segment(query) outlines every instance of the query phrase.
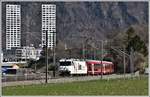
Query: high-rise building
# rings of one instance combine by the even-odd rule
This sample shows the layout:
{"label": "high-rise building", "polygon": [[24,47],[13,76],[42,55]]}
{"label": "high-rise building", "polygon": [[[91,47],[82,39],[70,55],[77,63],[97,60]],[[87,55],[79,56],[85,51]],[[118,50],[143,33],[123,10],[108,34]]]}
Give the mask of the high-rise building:
{"label": "high-rise building", "polygon": [[53,49],[53,47],[56,42],[56,5],[52,4],[42,4],[42,46],[46,45],[46,31],[48,34],[48,47],[52,49]]}
{"label": "high-rise building", "polygon": [[6,4],[6,48],[7,50],[11,50],[12,47],[20,47],[21,45],[21,7],[20,5],[12,4]]}

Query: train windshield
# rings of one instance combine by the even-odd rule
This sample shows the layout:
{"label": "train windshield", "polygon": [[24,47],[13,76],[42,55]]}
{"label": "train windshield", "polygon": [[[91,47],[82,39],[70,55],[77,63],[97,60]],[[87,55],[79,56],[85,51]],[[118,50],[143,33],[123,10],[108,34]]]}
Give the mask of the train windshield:
{"label": "train windshield", "polygon": [[60,62],[60,66],[71,66],[71,62],[70,61],[66,61],[64,62]]}

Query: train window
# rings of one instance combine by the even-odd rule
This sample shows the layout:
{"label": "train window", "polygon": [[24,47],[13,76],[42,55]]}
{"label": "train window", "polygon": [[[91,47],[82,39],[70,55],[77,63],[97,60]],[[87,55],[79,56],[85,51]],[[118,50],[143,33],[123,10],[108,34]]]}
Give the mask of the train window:
{"label": "train window", "polygon": [[64,61],[66,62],[60,62],[60,66],[71,66],[71,62],[70,62]]}
{"label": "train window", "polygon": [[104,66],[109,66],[111,64],[104,64]]}
{"label": "train window", "polygon": [[80,65],[78,65],[78,70],[82,70],[82,66]]}
{"label": "train window", "polygon": [[91,66],[88,66],[88,69],[89,71],[92,70]]}
{"label": "train window", "polygon": [[94,64],[94,68],[101,68],[101,64]]}

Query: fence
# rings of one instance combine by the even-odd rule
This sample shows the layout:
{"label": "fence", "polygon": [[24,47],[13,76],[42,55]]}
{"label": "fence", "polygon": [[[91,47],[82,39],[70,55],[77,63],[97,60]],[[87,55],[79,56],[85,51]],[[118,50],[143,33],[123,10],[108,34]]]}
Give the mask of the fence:
{"label": "fence", "polygon": [[[3,75],[2,78],[2,82],[6,82],[15,81],[19,81],[32,80],[40,80],[45,79],[45,73],[34,73],[32,74],[26,74],[20,75],[16,74],[12,75]],[[52,78],[52,76],[50,76],[54,74],[53,73],[51,70],[48,74],[48,79]],[[58,75],[59,74],[56,74],[56,78]]]}

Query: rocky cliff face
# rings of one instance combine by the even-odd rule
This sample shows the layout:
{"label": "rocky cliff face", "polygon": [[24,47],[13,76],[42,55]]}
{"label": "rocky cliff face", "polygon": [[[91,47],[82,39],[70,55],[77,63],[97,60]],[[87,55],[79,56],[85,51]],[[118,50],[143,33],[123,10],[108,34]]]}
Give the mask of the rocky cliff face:
{"label": "rocky cliff face", "polygon": [[[148,42],[148,3],[146,2],[52,2],[57,5],[57,38],[58,42],[61,41],[61,43],[69,43],[69,41],[72,41],[72,44],[78,46],[82,39],[81,36],[86,36],[89,38],[93,38],[99,40],[104,39],[108,39],[112,38],[119,33],[123,32],[127,29],[132,25],[133,25],[139,34],[140,36],[142,33],[142,38],[145,39],[144,41]],[[22,14],[21,12],[22,20],[22,26],[21,30],[22,36],[22,45],[24,45],[35,44],[36,48],[41,43],[40,38],[41,40],[41,6],[42,2],[33,2],[35,3],[27,2],[17,2],[17,4],[21,4],[21,8]],[[2,13],[3,11],[2,20],[2,28],[3,36],[6,36],[5,35],[5,5],[9,2],[6,2],[2,4]],[[3,48],[5,48],[5,38],[3,37]]]}

